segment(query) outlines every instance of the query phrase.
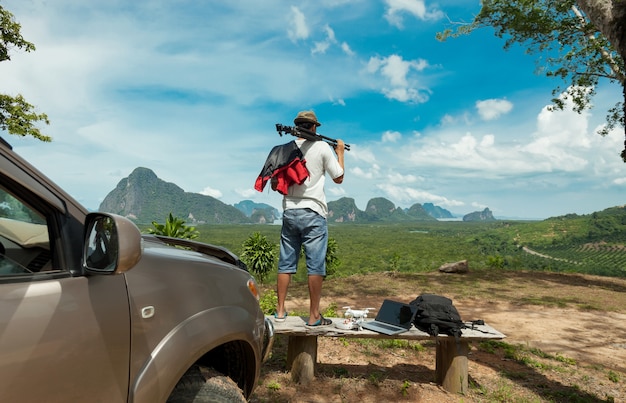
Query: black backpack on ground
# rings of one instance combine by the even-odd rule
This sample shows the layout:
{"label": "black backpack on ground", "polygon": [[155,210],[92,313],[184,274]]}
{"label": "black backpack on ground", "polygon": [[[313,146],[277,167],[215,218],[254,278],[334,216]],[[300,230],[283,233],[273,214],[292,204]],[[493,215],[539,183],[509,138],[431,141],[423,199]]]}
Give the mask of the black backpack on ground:
{"label": "black backpack on ground", "polygon": [[465,326],[457,310],[454,306],[451,299],[443,296],[432,294],[421,294],[409,304],[417,306],[417,311],[414,320],[414,325],[419,329],[433,336],[444,334],[455,337],[457,339],[461,336],[462,330]]}

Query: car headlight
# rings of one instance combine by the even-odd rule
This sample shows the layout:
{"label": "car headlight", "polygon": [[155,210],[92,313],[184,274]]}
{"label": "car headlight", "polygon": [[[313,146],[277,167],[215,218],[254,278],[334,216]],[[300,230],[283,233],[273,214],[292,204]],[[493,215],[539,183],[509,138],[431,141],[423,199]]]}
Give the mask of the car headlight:
{"label": "car headlight", "polygon": [[259,301],[260,297],[260,295],[256,282],[253,280],[255,279],[249,279],[247,282],[247,286],[249,290],[256,300]]}

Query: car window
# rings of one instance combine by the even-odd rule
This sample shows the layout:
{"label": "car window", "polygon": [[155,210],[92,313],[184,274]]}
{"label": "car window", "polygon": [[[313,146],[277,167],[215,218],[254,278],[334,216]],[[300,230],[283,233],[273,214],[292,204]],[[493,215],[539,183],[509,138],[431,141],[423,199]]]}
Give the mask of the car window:
{"label": "car window", "polygon": [[12,194],[4,187],[0,185],[0,276],[12,276],[37,273],[52,269],[49,233],[46,217],[40,212]]}

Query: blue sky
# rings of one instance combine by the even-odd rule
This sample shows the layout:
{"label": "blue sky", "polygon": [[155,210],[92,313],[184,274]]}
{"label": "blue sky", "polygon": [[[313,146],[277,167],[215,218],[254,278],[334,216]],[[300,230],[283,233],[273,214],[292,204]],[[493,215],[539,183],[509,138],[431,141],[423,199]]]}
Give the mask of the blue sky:
{"label": "blue sky", "polygon": [[51,144],[1,133],[20,153],[90,209],[97,209],[105,196],[137,167],[151,168],[158,177],[191,192],[208,194],[230,205],[246,199],[281,207],[281,196],[268,190],[257,192],[252,187],[272,146],[294,139],[277,135],[275,123],[291,125],[298,110],[313,109],[322,123],[319,132],[352,145],[346,156],[345,182],[340,186],[327,182],[328,200],[352,197],[363,211],[369,199],[383,196],[403,208],[428,201],[461,215],[488,207],[498,217],[539,219],[571,213],[586,214],[625,203],[626,166],[619,157],[623,144],[623,131],[602,138],[594,132],[603,122],[607,107],[621,99],[621,87],[607,84],[599,88],[595,109],[582,115],[571,112],[548,113],[552,90],[559,82],[535,75],[536,61],[519,46],[507,51],[489,28],[465,37],[438,43],[434,34],[459,22],[469,22],[480,9],[479,1],[453,0],[429,1],[413,0],[229,1],[153,0],[90,2],[82,0],[0,0],[22,25],[22,35],[37,46],[35,53],[13,52],[11,61],[0,63],[0,93],[21,94],[52,120],[43,130],[54,138]]}

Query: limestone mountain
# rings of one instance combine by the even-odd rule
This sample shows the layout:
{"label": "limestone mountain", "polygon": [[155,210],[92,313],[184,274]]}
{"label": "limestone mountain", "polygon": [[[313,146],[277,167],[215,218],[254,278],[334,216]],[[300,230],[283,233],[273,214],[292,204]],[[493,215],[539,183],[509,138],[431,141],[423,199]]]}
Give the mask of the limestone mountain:
{"label": "limestone mountain", "polygon": [[454,218],[453,214],[449,211],[439,206],[437,206],[432,203],[424,203],[423,206],[424,210],[431,216],[437,219],[450,219]]}
{"label": "limestone mountain", "polygon": [[138,167],[128,177],[121,180],[116,187],[104,199],[100,205],[99,210],[125,216],[140,224],[149,224],[153,221],[164,223],[170,213],[177,217],[184,219],[188,224],[217,223],[249,223],[250,219],[243,213],[234,207],[226,204],[210,196],[186,192],[176,185],[159,179],[153,171],[147,168]]}
{"label": "limestone mountain", "polygon": [[489,208],[485,208],[482,212],[480,211],[473,212],[465,215],[462,220],[465,221],[496,221],[496,220],[493,215]]}
{"label": "limestone mountain", "polygon": [[359,222],[365,220],[365,216],[364,212],[358,209],[353,198],[344,197],[334,201],[330,201],[327,203],[328,209],[328,222]]}
{"label": "limestone mountain", "polygon": [[353,222],[358,223],[383,221],[387,222],[402,221],[430,221],[435,220],[419,203],[415,204],[406,210],[395,206],[394,203],[383,197],[370,199],[364,212],[358,209],[353,198],[344,197],[334,201],[328,202],[329,217],[328,218],[329,222]]}
{"label": "limestone mountain", "polygon": [[[105,198],[99,206],[99,210],[125,216],[142,225],[148,225],[155,221],[163,224],[170,213],[176,217],[183,219],[190,225],[205,224],[237,224],[242,223],[271,224],[281,218],[281,212],[274,207],[264,203],[257,203],[250,200],[245,200],[230,206],[210,196],[186,192],[176,185],[159,179],[153,171],[147,168],[138,167],[128,177],[121,180],[116,187]],[[447,218],[452,217],[449,211],[429,203],[422,204],[417,203],[406,209],[395,206],[393,202],[383,197],[370,199],[364,211],[358,209],[353,198],[344,197],[337,200],[328,202],[328,221],[332,223],[347,223],[432,221],[438,218]],[[491,212],[486,209],[488,213],[481,220],[493,219]],[[468,221],[479,219],[468,214]]]}
{"label": "limestone mountain", "polygon": [[368,200],[365,212],[367,213],[368,221],[403,221],[407,218],[405,212],[400,208],[395,206],[394,203],[385,198],[379,197]]}
{"label": "limestone mountain", "polygon": [[250,218],[253,223],[263,224],[267,223],[270,224],[281,217],[280,212],[274,207],[264,203],[257,203],[251,200],[245,200],[234,204],[234,207],[243,212],[246,216]]}
{"label": "limestone mountain", "polygon": [[427,221],[436,221],[436,218],[434,217],[427,211],[425,207],[418,203],[416,203],[409,208],[406,212],[407,216],[412,218],[416,220]]}

